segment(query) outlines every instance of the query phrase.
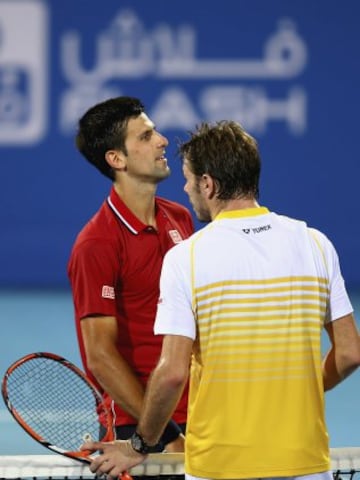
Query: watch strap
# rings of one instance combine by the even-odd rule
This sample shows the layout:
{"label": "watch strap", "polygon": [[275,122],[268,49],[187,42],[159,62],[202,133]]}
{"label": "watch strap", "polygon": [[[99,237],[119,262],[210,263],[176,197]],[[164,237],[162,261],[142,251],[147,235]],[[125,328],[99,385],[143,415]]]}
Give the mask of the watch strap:
{"label": "watch strap", "polygon": [[137,452],[143,454],[162,452],[164,449],[164,445],[160,442],[154,445],[148,445],[143,438],[136,430],[130,438],[130,442],[133,449]]}

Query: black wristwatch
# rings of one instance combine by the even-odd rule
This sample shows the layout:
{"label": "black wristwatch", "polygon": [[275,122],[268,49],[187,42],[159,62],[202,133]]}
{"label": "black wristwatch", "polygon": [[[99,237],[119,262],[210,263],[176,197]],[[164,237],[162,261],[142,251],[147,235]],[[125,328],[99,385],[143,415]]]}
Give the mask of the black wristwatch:
{"label": "black wristwatch", "polygon": [[135,431],[131,437],[130,438],[131,445],[133,449],[137,452],[141,454],[155,453],[161,451],[161,445],[157,444],[152,446],[148,445],[141,436]]}

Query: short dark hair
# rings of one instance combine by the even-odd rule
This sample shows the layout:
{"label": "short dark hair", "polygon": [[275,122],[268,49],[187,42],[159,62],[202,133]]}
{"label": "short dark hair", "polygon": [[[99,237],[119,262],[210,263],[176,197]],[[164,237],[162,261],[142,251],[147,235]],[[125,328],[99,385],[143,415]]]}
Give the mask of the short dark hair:
{"label": "short dark hair", "polygon": [[213,124],[202,122],[194,131],[189,133],[189,140],[178,144],[178,152],[181,157],[186,160],[191,171],[198,177],[208,173],[214,179],[217,186],[217,199],[226,200],[251,196],[258,198],[259,194],[259,180],[261,168],[261,161],[256,140],[246,132],[240,124],[234,121],[220,121]]}
{"label": "short dark hair", "polygon": [[135,118],[144,112],[144,107],[139,99],[132,97],[121,96],[123,97],[112,98],[98,104],[90,108],[80,119],[78,125],[78,132],[76,136],[76,146],[83,156],[103,174],[114,181],[114,172],[105,159],[105,155],[108,150],[115,149],[121,150],[127,155],[125,144],[126,136],[126,129],[130,118]]}

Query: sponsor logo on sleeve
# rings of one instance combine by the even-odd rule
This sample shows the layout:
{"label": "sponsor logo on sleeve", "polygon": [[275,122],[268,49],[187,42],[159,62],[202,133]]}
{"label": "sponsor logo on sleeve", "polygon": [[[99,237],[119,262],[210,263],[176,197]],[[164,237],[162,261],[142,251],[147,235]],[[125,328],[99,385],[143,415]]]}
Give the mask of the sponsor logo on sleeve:
{"label": "sponsor logo on sleeve", "polygon": [[102,288],[102,298],[113,299],[115,299],[115,292],[114,287],[109,286],[105,285]]}

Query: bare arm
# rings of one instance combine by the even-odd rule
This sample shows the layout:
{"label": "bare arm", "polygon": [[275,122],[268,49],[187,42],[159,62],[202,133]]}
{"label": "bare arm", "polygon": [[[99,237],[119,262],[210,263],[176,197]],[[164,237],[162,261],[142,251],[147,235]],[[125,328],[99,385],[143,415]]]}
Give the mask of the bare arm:
{"label": "bare arm", "polygon": [[349,314],[325,325],[325,328],[330,339],[331,345],[323,360],[323,379],[325,391],[332,389],[357,369],[360,365],[360,337],[353,315]]}
{"label": "bare arm", "polygon": [[[137,430],[149,446],[157,443],[164,427],[168,421],[180,397],[188,377],[193,340],[186,337],[171,335],[166,335],[163,340],[162,352],[158,363],[148,383],[145,398],[143,411],[138,425]],[[118,477],[121,473],[144,461],[146,455],[139,454],[132,448],[129,441],[119,441],[107,443],[95,442],[89,442],[83,445],[82,449],[102,450],[102,454],[97,456],[91,463],[90,470],[99,475],[105,473],[114,478]]]}
{"label": "bare arm", "polygon": [[187,337],[172,335],[165,335],[161,355],[158,363],[152,374],[147,387],[143,411],[138,426],[137,430],[148,444],[152,445],[157,443],[164,427],[170,418],[182,393],[188,377],[193,343],[193,340]]}
{"label": "bare arm", "polygon": [[129,414],[137,419],[139,418],[143,402],[144,390],[140,382],[131,368],[119,353],[117,348],[118,328],[116,318],[108,316],[100,316],[98,317],[88,317],[81,320],[81,329],[83,337],[88,366],[100,385],[111,397],[111,398]]}
{"label": "bare arm", "polygon": [[[117,347],[118,329],[115,317],[100,316],[98,317],[88,317],[81,320],[81,325],[88,365],[93,374],[103,389],[109,394],[116,404],[120,405],[125,411],[137,420],[140,416],[144,399],[144,389],[133,370],[118,352]],[[179,435],[176,439],[166,444],[166,448],[167,452],[184,452],[184,435]]]}

